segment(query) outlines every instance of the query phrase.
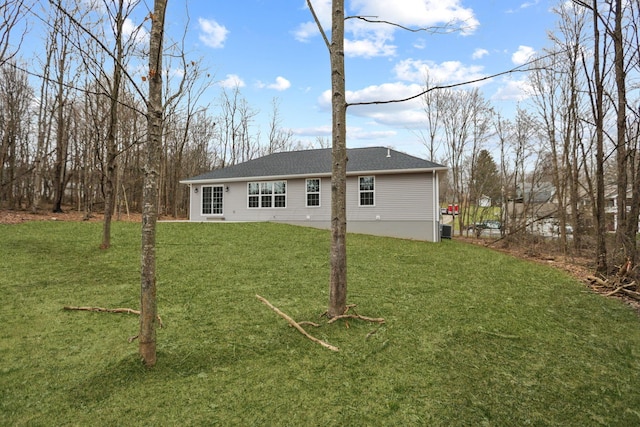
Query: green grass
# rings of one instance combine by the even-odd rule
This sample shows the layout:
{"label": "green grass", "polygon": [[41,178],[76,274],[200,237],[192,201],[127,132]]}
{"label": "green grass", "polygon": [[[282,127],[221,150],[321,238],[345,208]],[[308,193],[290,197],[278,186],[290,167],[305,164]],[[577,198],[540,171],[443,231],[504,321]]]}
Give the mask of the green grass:
{"label": "green grass", "polygon": [[113,223],[113,248],[100,251],[100,223],[34,222],[0,227],[0,425],[254,425],[329,426],[484,425],[507,426],[538,425],[638,425],[640,421],[640,320],[635,312],[620,302],[595,295],[563,273],[454,240],[436,244],[360,235],[349,235],[349,303],[356,303],[359,314],[387,319],[382,326],[355,321],[323,326],[308,332],[342,349],[336,354],[304,338],[254,297],[259,293],[296,320],[316,320],[327,305],[329,232],[275,224],[212,224],[160,223],[158,231],[158,303],[166,328],[158,331],[158,365],[150,370],[143,368],[137,355],[137,342],[129,344],[126,338],[137,334],[138,318],[132,315],[63,311],[64,305],[138,308],[139,294],[139,224]]}

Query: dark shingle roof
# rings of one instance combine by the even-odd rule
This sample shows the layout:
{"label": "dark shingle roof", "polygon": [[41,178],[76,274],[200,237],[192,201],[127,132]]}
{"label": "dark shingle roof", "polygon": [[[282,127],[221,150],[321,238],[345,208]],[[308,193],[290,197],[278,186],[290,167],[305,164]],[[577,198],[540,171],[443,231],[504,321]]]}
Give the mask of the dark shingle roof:
{"label": "dark shingle roof", "polygon": [[[249,178],[326,175],[331,173],[331,148],[321,149],[296,151],[276,153],[224,168],[214,170],[201,175],[186,179],[180,182],[186,183],[201,181]],[[395,171],[400,172],[434,170],[442,170],[447,168],[441,165],[384,147],[370,147],[368,148],[356,148],[347,150],[348,159],[347,168],[347,173],[384,171],[389,172]]]}

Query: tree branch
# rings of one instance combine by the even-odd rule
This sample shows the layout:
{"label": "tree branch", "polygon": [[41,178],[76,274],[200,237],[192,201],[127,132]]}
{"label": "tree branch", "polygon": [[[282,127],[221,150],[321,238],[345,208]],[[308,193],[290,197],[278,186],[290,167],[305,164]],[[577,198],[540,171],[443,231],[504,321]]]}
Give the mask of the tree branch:
{"label": "tree branch", "polygon": [[370,23],[377,23],[384,24],[396,27],[407,31],[416,33],[419,32],[429,32],[433,34],[448,34],[457,31],[461,30],[463,28],[454,28],[450,25],[446,25],[442,27],[431,27],[411,28],[392,22],[384,20],[374,19],[370,19],[378,17],[356,16],[349,16],[345,18],[345,21],[351,19],[356,19],[364,21]]}
{"label": "tree branch", "polygon": [[328,49],[331,51],[331,45],[325,32],[319,20],[311,3],[311,0],[307,0],[307,4],[310,10],[316,24],[320,33],[323,38]]}
{"label": "tree branch", "polygon": [[526,63],[508,70],[483,77],[463,82],[444,85],[439,85],[428,88],[421,92],[406,98],[390,100],[347,103],[347,107],[352,106],[375,105],[398,103],[409,101],[420,97],[434,90],[446,89],[463,86],[488,80],[504,75],[521,72],[530,72],[541,67],[528,68],[524,68],[535,63],[541,59],[559,54],[561,52],[554,52],[541,58],[536,58]]}
{"label": "tree branch", "polygon": [[290,317],[281,311],[264,298],[259,295],[255,295],[258,299],[274,311],[281,317],[285,319],[289,324],[295,328],[306,337],[312,341],[317,343],[333,351],[339,351],[339,348],[331,345],[308,334],[301,326]]}
{"label": "tree branch", "polygon": [[[88,307],[68,306],[64,306],[63,309],[66,310],[85,311],[98,312],[117,313],[134,314],[140,316],[140,311],[135,309],[127,308],[114,308],[114,309],[98,307]],[[159,315],[157,315],[156,318],[161,329],[165,327]]]}
{"label": "tree branch", "polygon": [[143,100],[146,99],[144,93],[137,84],[133,78],[128,72],[124,64],[119,63],[118,59],[116,56],[108,46],[80,22],[56,1],[49,0],[49,3],[68,18],[76,27],[80,29],[100,46],[107,55],[115,61],[118,62],[128,80],[132,85],[134,89]]}

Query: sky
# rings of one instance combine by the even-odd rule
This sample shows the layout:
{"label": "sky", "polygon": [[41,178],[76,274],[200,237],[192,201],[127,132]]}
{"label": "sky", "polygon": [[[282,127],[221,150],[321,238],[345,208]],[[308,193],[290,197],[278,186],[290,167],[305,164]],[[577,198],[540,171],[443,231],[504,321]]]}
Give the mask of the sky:
{"label": "sky", "polygon": [[[365,16],[413,28],[432,28],[455,27],[457,31],[445,33],[438,31],[409,32],[394,26],[369,23],[354,19],[346,21],[345,51],[347,102],[396,99],[415,95],[424,89],[425,74],[443,84],[464,82],[509,70],[526,62],[548,45],[547,32],[553,29],[556,18],[552,10],[560,0],[345,0],[347,16]],[[215,110],[222,87],[232,91],[236,86],[252,108],[257,111],[255,127],[266,138],[275,99],[278,104],[281,126],[292,131],[295,140],[311,144],[319,137],[331,141],[330,68],[328,51],[304,0],[248,0],[226,1],[198,0],[183,1],[169,0],[165,31],[171,40],[180,41],[183,35],[187,59],[197,62],[211,74],[212,84],[201,99]],[[427,151],[419,135],[419,129],[424,129],[424,114],[420,113],[421,104],[419,100],[400,104],[348,108],[347,119],[347,147],[386,146],[426,159]],[[511,117],[518,103],[526,102],[525,73],[514,73],[477,84],[484,95],[503,116]],[[329,31],[331,0],[311,0],[314,8],[325,29]],[[127,28],[140,24],[129,20]]]}

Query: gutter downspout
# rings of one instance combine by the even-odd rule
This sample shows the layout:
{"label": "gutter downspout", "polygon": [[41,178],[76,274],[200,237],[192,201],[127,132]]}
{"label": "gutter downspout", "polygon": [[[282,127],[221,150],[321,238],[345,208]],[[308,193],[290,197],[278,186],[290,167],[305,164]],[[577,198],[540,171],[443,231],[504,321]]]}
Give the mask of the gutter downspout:
{"label": "gutter downspout", "polygon": [[432,186],[433,185],[432,191],[433,195],[433,238],[434,242],[440,242],[439,227],[439,211],[438,200],[439,198],[437,194],[438,184],[438,174],[434,169],[433,174]]}

